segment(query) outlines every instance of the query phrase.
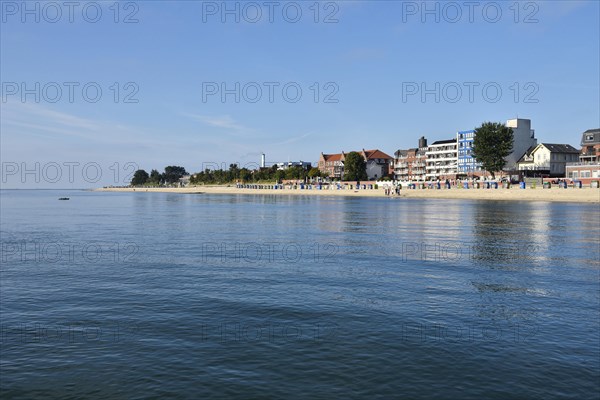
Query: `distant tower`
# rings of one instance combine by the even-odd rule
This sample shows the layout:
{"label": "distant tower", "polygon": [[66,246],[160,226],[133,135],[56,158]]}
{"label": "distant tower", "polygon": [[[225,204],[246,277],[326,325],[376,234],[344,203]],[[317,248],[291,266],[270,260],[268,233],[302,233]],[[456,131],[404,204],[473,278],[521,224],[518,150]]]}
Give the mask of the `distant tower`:
{"label": "distant tower", "polygon": [[265,168],[266,166],[266,157],[264,153],[262,153],[261,156],[261,168]]}
{"label": "distant tower", "polygon": [[427,140],[423,135],[419,140],[419,148],[422,148],[427,147]]}

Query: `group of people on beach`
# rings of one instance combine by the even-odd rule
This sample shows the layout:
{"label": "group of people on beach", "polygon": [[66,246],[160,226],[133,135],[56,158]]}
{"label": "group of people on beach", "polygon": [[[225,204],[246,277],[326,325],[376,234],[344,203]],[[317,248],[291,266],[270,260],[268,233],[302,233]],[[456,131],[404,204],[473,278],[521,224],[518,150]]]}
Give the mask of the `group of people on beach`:
{"label": "group of people on beach", "polygon": [[401,186],[399,185],[395,185],[394,187],[388,186],[384,187],[384,191],[386,196],[397,195],[395,196],[400,196],[401,190]]}

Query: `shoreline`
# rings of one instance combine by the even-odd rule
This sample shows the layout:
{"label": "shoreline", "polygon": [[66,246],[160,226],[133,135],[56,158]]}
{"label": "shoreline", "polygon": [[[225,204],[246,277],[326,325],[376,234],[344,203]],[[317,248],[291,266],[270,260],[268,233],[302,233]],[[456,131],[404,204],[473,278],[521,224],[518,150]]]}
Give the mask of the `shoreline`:
{"label": "shoreline", "polygon": [[600,203],[600,189],[590,188],[583,188],[579,189],[571,188],[566,189],[555,187],[548,189],[537,188],[533,189],[529,188],[525,189],[516,188],[504,189],[459,189],[455,188],[449,189],[402,189],[400,196],[392,195],[386,196],[383,188],[376,189],[350,190],[331,190],[271,189],[244,189],[223,185],[209,185],[203,186],[180,188],[98,188],[93,191],[106,192],[166,193],[195,194],[220,194],[253,195],[322,196],[401,198],[486,200],[517,201],[532,201],[588,203]]}

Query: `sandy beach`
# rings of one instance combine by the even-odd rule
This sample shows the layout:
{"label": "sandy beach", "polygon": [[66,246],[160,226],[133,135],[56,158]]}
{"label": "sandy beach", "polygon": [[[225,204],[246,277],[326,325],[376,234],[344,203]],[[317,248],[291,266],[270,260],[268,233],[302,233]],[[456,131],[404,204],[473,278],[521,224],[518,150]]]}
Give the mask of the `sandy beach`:
{"label": "sandy beach", "polygon": [[[554,187],[549,189],[535,188],[522,189],[513,187],[509,189],[456,189],[402,189],[400,198],[428,198],[451,199],[490,200],[523,201],[547,201],[593,203],[600,203],[600,189],[585,188],[579,189],[572,188],[564,189]],[[180,188],[106,188],[96,189],[97,191],[114,192],[138,192],[147,193],[156,192],[189,194],[194,193],[219,194],[254,195],[284,195],[327,196],[370,197],[399,197],[394,195],[386,196],[383,188],[368,190],[333,190],[267,189],[243,189],[232,186],[214,186],[203,186]]]}

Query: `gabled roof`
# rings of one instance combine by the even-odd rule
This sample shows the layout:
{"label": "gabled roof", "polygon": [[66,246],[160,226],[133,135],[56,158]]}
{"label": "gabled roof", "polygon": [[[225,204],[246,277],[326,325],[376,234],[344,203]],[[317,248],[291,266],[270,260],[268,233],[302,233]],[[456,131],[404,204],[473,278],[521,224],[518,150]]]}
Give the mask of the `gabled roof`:
{"label": "gabled roof", "polygon": [[552,152],[559,153],[574,153],[578,154],[581,152],[568,144],[559,144],[545,143],[541,143],[540,145],[545,147]]}
{"label": "gabled roof", "polygon": [[385,153],[381,151],[376,149],[374,150],[364,150],[363,148],[363,151],[367,160],[374,159],[391,159],[394,157],[391,157]]}
{"label": "gabled roof", "polygon": [[342,159],[343,154],[339,153],[340,154],[322,154],[324,160],[327,161],[341,161]]}
{"label": "gabled roof", "polygon": [[530,146],[523,155],[519,158],[518,162],[524,162],[525,160],[525,158],[530,158],[534,149],[537,148],[537,145],[533,146]]}

